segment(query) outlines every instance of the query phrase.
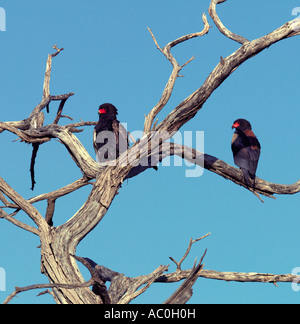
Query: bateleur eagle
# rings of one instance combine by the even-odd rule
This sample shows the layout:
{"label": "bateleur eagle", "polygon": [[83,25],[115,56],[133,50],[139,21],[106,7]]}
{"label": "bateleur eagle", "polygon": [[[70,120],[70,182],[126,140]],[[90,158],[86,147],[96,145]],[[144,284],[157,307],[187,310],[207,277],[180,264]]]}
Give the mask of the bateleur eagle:
{"label": "bateleur eagle", "polygon": [[105,103],[101,105],[100,104],[98,112],[99,116],[99,121],[94,129],[93,140],[93,144],[96,154],[96,158],[97,162],[101,164],[110,161],[117,159],[129,146],[129,143],[127,131],[117,119],[117,108],[113,105],[109,103]]}
{"label": "bateleur eagle", "polygon": [[[103,164],[110,161],[115,160],[124,152],[128,149],[129,145],[128,133],[121,123],[117,120],[117,116],[118,112],[116,107],[109,103],[105,103],[100,105],[98,111],[99,116],[99,120],[97,124],[94,129],[93,140],[93,144],[96,154],[96,160],[99,164]],[[149,166],[151,165],[151,159],[148,160]],[[152,166],[153,169],[157,170],[157,166]]]}
{"label": "bateleur eagle", "polygon": [[231,146],[233,154],[234,159],[234,163],[240,168],[243,174],[244,179],[244,183],[249,187],[255,188],[255,176],[259,158],[260,156],[260,151],[261,147],[259,142],[252,130],[251,124],[247,120],[243,119],[238,119],[233,122],[232,129],[235,128],[235,131],[232,138]]}

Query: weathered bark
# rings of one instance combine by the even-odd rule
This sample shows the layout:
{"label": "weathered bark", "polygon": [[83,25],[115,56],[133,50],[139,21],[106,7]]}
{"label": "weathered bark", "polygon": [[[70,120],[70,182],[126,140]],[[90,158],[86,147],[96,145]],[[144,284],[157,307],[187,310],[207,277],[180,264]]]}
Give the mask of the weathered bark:
{"label": "weathered bark", "polygon": [[[43,271],[53,283],[59,282],[70,283],[81,283],[84,281],[81,275],[75,260],[70,256],[75,255],[77,246],[82,239],[99,223],[106,213],[112,201],[126,174],[124,169],[122,173],[116,166],[115,170],[111,169],[106,172],[100,173],[86,202],[76,214],[66,223],[56,228],[51,228],[51,246],[45,245],[46,251],[43,250],[43,240],[42,243],[42,259]],[[60,303],[100,303],[99,298],[88,288],[80,288],[73,290],[58,288],[54,288],[55,296]],[[51,249],[52,255],[49,259],[49,253]]]}

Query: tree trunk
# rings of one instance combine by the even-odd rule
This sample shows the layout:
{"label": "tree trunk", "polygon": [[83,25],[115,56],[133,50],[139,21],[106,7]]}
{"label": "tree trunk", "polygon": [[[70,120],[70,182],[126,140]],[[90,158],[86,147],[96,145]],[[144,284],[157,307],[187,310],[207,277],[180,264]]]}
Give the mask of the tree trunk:
{"label": "tree trunk", "polygon": [[[85,282],[78,268],[76,261],[72,256],[76,254],[76,248],[79,243],[102,219],[106,213],[124,178],[130,170],[129,166],[122,168],[117,166],[107,168],[99,175],[87,200],[75,215],[66,223],[56,228],[45,228],[41,237],[42,247],[42,271],[49,279],[51,283],[64,283],[75,284]],[[101,299],[88,288],[65,289],[61,288],[54,288],[54,295],[57,302],[74,304],[79,303],[100,303]]]}

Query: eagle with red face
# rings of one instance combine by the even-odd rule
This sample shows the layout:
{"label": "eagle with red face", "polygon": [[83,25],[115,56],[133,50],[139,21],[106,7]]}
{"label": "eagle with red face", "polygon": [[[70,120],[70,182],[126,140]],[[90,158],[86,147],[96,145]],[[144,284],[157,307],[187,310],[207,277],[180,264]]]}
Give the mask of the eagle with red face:
{"label": "eagle with red face", "polygon": [[117,119],[118,112],[116,107],[109,103],[105,103],[100,105],[98,111],[99,116],[99,120],[97,124],[94,129],[93,140],[93,145],[95,150],[97,162],[101,164],[117,159],[120,155],[128,149],[129,145],[128,134],[126,130],[122,125]]}
{"label": "eagle with red face", "polygon": [[231,146],[233,154],[234,159],[234,163],[240,168],[243,174],[244,182],[248,187],[255,188],[255,180],[256,172],[260,155],[261,146],[257,138],[253,132],[250,122],[244,119],[236,119],[231,127],[235,129],[232,139]]}

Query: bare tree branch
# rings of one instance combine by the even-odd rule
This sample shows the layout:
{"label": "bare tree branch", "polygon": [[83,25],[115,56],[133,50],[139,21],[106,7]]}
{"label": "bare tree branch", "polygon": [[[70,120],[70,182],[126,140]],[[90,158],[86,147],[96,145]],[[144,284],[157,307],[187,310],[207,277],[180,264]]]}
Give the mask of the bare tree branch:
{"label": "bare tree branch", "polygon": [[[37,143],[41,144],[49,141],[51,137],[44,137],[42,136],[38,138],[38,137],[33,138],[24,131],[22,130],[29,129],[29,122],[28,124],[26,120],[22,122],[0,122],[0,133],[6,130],[17,135],[21,140],[27,143]],[[15,125],[19,125],[17,127],[13,126]]]}
{"label": "bare tree branch", "polygon": [[37,284],[24,287],[15,287],[15,291],[8,296],[4,301],[3,304],[7,304],[18,294],[26,291],[38,289],[53,288],[76,289],[74,288],[77,288],[88,287],[94,284],[94,283],[93,279],[90,279],[90,280],[84,283],[78,284],[65,284],[61,283],[51,284]]}
{"label": "bare tree branch", "polygon": [[[235,183],[248,189],[244,183],[242,174],[240,170],[215,157],[198,151],[192,148],[182,145],[174,143],[163,143],[159,150],[159,154],[156,152],[154,152],[155,156],[154,159],[164,158],[171,155],[177,155],[185,159],[190,162],[198,165],[203,167],[208,170],[217,174]],[[293,184],[289,185],[277,184],[266,181],[257,177],[256,182],[255,190],[256,192],[265,196],[275,198],[271,196],[275,194],[282,195],[290,195],[295,194],[300,192],[300,180]]]}
{"label": "bare tree branch", "polygon": [[65,103],[67,99],[66,97],[66,99],[62,99],[58,109],[57,114],[53,122],[53,124],[58,124],[59,121],[62,116],[62,111]]}
{"label": "bare tree branch", "polygon": [[148,29],[157,47],[170,62],[173,66],[173,70],[170,77],[164,90],[161,98],[157,104],[150,112],[145,118],[144,129],[145,134],[150,131],[154,120],[158,114],[164,107],[168,102],[170,98],[177,78],[182,68],[192,61],[193,58],[188,61],[182,66],[179,65],[174,57],[171,53],[171,49],[175,46],[179,44],[195,37],[200,37],[208,33],[210,27],[205,14],[203,14],[202,18],[204,25],[204,29],[200,32],[187,35],[181,37],[167,44],[164,48],[160,48],[154,35],[149,27]]}
{"label": "bare tree branch", "polygon": [[177,267],[177,270],[181,270],[181,267],[182,263],[186,258],[190,252],[192,245],[197,242],[205,238],[211,234],[212,233],[207,233],[207,234],[199,238],[194,240],[191,238],[187,249],[184,255],[179,262],[175,261],[172,257],[168,257],[176,264]]}
{"label": "bare tree branch", "polygon": [[51,73],[52,61],[53,57],[57,56],[64,48],[59,49],[56,44],[52,47],[57,51],[55,53],[51,54],[48,55],[48,59],[47,59],[45,76],[44,80],[43,93],[43,98],[48,98],[50,95],[50,79]]}
{"label": "bare tree branch", "polygon": [[[291,36],[299,35],[295,31],[296,26],[300,27],[300,22],[290,21],[267,35],[249,42],[245,42],[239,49],[227,57],[221,59],[220,63],[215,68],[209,75],[202,86],[179,104],[156,128],[156,131],[163,132],[167,138],[167,134],[169,134],[169,138],[193,117],[203,106],[206,101],[217,88],[242,64],[249,59],[255,56],[272,45]],[[162,138],[163,142],[166,139]]]}
{"label": "bare tree branch", "polygon": [[56,199],[55,199],[51,198],[53,199],[48,199],[47,204],[47,208],[45,218],[46,221],[49,226],[53,226],[53,215],[54,215]]}
{"label": "bare tree branch", "polygon": [[8,197],[13,201],[15,202],[17,206],[25,212],[34,222],[38,227],[44,226],[45,225],[45,221],[41,215],[37,210],[37,209],[30,204],[21,196],[14,190],[0,177],[0,191],[1,191]]}
{"label": "bare tree branch", "polygon": [[36,183],[35,178],[35,170],[34,172],[35,162],[36,158],[39,147],[40,144],[36,143],[34,143],[32,144],[33,148],[32,154],[30,167],[31,179],[31,185],[32,183],[31,190],[33,191]]}
{"label": "bare tree branch", "polygon": [[192,297],[193,291],[192,287],[198,278],[201,271],[204,265],[203,266],[202,262],[206,254],[207,250],[206,249],[198,265],[196,267],[196,261],[193,268],[190,274],[187,278],[181,285],[164,303],[165,304],[185,304]]}
{"label": "bare tree branch", "polygon": [[[151,140],[151,147],[156,147],[146,154],[146,159],[151,158],[152,165],[155,165],[160,162],[165,158],[169,156],[176,155],[192,163],[204,168],[209,171],[213,172],[249,190],[249,189],[244,183],[243,176],[239,168],[230,165],[214,156],[207,154],[205,154],[193,148],[179,144],[170,142],[166,142],[159,145],[158,142],[159,137],[153,141],[157,143],[152,144],[152,140],[154,136]],[[300,192],[300,180],[293,184],[287,185],[273,183],[256,177],[256,184],[255,189],[250,191],[258,195],[259,194],[275,199],[274,194],[283,195],[292,195]],[[150,166],[142,168],[141,172],[145,171]],[[136,150],[140,152],[140,149]]]}
{"label": "bare tree branch", "polygon": [[[29,199],[26,201],[31,204],[41,201],[46,200],[51,200],[51,199],[55,200],[59,198],[69,194],[89,184],[94,184],[90,182],[88,178],[83,177],[66,186],[54,191],[36,196]],[[0,200],[6,205],[3,207],[12,208],[18,208],[18,206],[17,205],[6,200],[4,196],[3,196],[0,191]]]}
{"label": "bare tree branch", "polygon": [[[175,272],[171,273],[164,273],[157,277],[158,271],[163,270],[162,266],[157,269],[150,275],[144,275],[134,278],[127,277],[122,274],[98,265],[93,261],[85,257],[85,259],[89,264],[97,273],[97,274],[102,280],[112,282],[108,291],[112,303],[126,303],[130,302],[130,299],[138,296],[138,294],[144,292],[140,290],[135,291],[144,284],[148,285],[143,289],[146,290],[152,283],[174,283],[185,279],[188,280],[184,282],[171,297],[166,300],[165,303],[185,303],[191,296],[191,289],[198,277],[202,278],[226,281],[270,283],[275,284],[279,282],[300,282],[300,275],[284,274],[257,273],[253,272],[249,273],[237,272],[223,272],[211,270],[204,270],[202,262],[205,255],[205,252],[196,268],[195,264],[191,270],[182,270],[177,268]],[[129,286],[132,289],[129,291]],[[189,249],[191,245],[187,248]]]}
{"label": "bare tree branch", "polygon": [[92,291],[96,294],[100,296],[103,303],[104,304],[111,304],[111,301],[108,293],[107,288],[105,285],[105,281],[100,277],[98,273],[92,266],[89,261],[84,258],[80,257],[74,255],[73,257],[87,267],[92,277],[93,278],[90,279],[94,281]]}
{"label": "bare tree branch", "polygon": [[[248,273],[244,272],[224,272],[209,270],[202,269],[199,275],[199,277],[210,279],[225,281],[247,282],[270,283],[276,283],[281,282],[285,283],[292,282],[300,282],[300,275],[284,274],[280,274],[260,273],[252,272]],[[166,274],[157,279],[156,282],[171,283],[180,281],[187,278],[190,274],[192,270],[180,270],[173,273]]]}
{"label": "bare tree branch", "polygon": [[[141,276],[136,278],[133,279],[135,279],[131,284],[124,296],[118,301],[118,304],[127,304],[144,292],[155,282],[157,278],[161,276],[164,272],[168,270],[168,266],[163,266],[161,265],[149,275],[145,276]],[[144,286],[141,288],[139,287]]]}
{"label": "bare tree branch", "polygon": [[247,39],[234,33],[233,33],[230,31],[223,25],[216,12],[216,5],[224,2],[228,0],[212,0],[210,4],[209,11],[209,13],[214,22],[221,33],[225,35],[227,37],[241,44],[244,44],[245,42],[249,42]]}
{"label": "bare tree branch", "polygon": [[0,220],[1,218],[5,219],[18,227],[23,229],[36,235],[39,235],[39,233],[38,229],[35,228],[18,220],[13,217],[16,214],[14,213],[11,215],[8,214],[0,208]]}

